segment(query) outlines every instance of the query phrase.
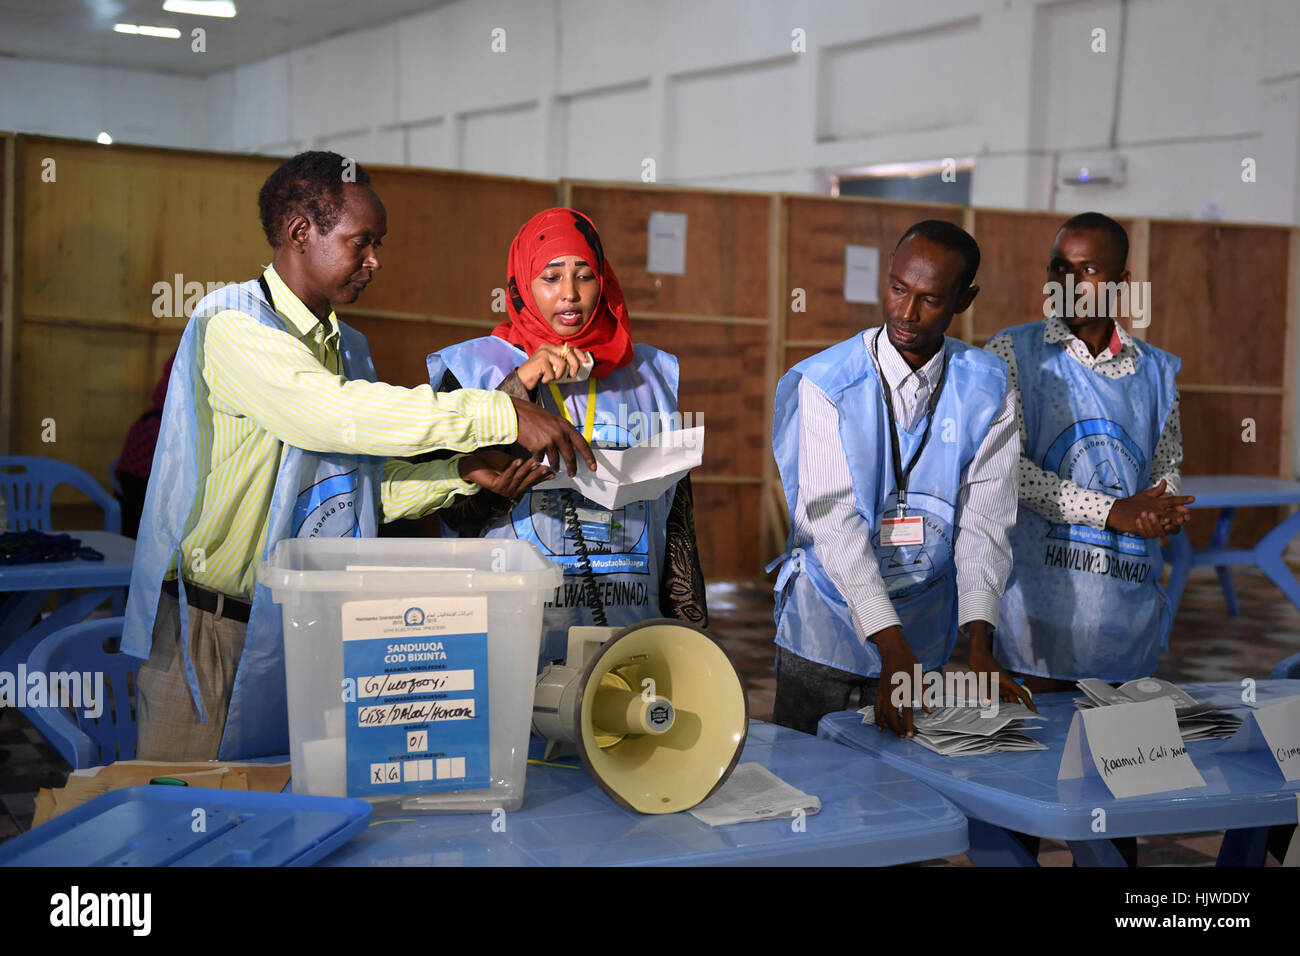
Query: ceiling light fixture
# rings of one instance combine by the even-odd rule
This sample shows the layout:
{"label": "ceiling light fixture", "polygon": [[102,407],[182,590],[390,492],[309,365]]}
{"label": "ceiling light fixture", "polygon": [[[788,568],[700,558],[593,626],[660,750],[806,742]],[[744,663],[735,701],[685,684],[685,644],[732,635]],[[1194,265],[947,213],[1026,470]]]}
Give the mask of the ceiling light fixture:
{"label": "ceiling light fixture", "polygon": [[162,8],[165,12],[226,18],[234,18],[237,12],[233,0],[166,0]]}
{"label": "ceiling light fixture", "polygon": [[141,35],[154,37],[176,39],[182,35],[179,29],[172,27],[161,27],[120,23],[114,25],[115,32],[133,35]]}

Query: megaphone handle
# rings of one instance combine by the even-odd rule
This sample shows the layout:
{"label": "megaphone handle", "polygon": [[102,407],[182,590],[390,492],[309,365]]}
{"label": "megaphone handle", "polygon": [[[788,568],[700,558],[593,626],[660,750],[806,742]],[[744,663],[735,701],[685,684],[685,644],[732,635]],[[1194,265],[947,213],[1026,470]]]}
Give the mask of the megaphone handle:
{"label": "megaphone handle", "polygon": [[604,607],[600,597],[599,590],[591,564],[588,549],[577,513],[573,490],[568,490],[565,496],[564,511],[566,524],[574,537],[580,571],[588,603],[597,626],[608,626]]}

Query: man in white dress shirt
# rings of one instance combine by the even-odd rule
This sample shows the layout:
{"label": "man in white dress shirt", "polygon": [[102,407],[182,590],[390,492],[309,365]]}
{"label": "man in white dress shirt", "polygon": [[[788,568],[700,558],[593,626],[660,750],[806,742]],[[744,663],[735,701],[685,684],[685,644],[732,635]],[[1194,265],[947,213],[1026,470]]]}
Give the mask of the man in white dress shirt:
{"label": "man in white dress shirt", "polygon": [[1015,519],[1019,444],[1004,362],[945,335],[949,325],[975,299],[979,249],[971,236],[951,223],[929,220],[908,228],[890,259],[883,309],[887,321],[804,361],[783,377],[777,392],[774,448],[793,524],[777,591],[778,677],[774,721],[813,734],[821,715],[848,707],[855,690],[861,704],[875,703],[877,724],[909,736],[913,733],[912,707],[891,705],[893,686],[912,689],[900,697],[908,705],[920,696],[914,666],[934,672],[947,661],[959,631],[969,632],[971,668],[996,682],[982,684],[1001,700],[1031,700],[993,658],[991,638],[1012,559],[1007,534]]}

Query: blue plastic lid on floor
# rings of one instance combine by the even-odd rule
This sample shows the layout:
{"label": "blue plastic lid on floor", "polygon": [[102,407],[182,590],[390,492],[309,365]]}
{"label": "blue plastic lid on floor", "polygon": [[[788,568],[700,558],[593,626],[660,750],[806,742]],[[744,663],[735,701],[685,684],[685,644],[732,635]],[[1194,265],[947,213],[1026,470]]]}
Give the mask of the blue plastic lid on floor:
{"label": "blue plastic lid on floor", "polygon": [[154,785],[115,790],[57,817],[20,836],[0,844],[0,866],[290,866],[310,864],[338,848],[366,828],[372,806],[363,800],[262,792]]}

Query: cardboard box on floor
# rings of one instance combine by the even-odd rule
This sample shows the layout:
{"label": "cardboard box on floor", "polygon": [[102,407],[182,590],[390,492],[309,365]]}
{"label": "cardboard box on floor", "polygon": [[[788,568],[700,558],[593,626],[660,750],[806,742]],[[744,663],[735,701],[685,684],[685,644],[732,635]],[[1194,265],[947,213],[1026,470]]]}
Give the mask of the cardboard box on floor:
{"label": "cardboard box on floor", "polygon": [[132,760],[116,762],[106,766],[72,771],[65,787],[56,789],[42,788],[36,798],[33,828],[45,822],[110,791],[147,784],[155,778],[166,777],[183,781],[190,786],[217,789],[281,792],[291,776],[290,762],[274,763],[157,762]]}

